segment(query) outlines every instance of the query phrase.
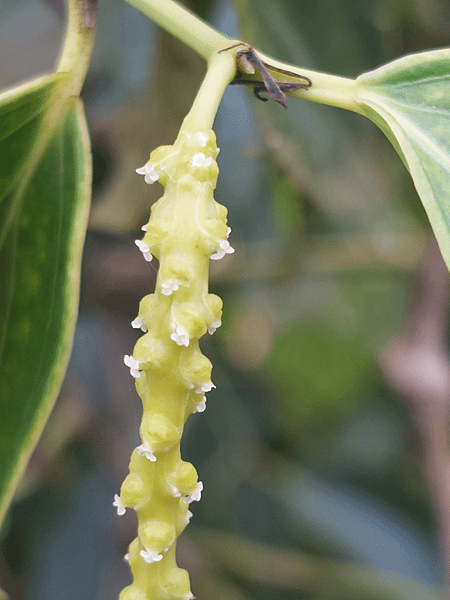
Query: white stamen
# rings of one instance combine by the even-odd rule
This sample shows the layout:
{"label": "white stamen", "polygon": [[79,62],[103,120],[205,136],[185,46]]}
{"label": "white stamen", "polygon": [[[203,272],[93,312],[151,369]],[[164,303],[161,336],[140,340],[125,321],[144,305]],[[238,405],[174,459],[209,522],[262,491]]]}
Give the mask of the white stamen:
{"label": "white stamen", "polygon": [[152,462],[155,462],[157,459],[154,454],[152,450],[148,448],[145,444],[141,444],[141,445],[137,447],[137,454],[141,456],[143,456]]}
{"label": "white stamen", "polygon": [[197,389],[195,393],[199,394],[203,393],[203,394],[210,391],[214,388],[216,388],[216,386],[211,381],[203,384]]}
{"label": "white stamen", "polygon": [[213,321],[208,329],[208,333],[212,335],[221,325],[221,320],[215,320],[217,321]]}
{"label": "white stamen", "polygon": [[206,167],[210,166],[213,161],[213,157],[206,157],[204,153],[198,153],[193,156],[191,163],[189,164],[194,167]]}
{"label": "white stamen", "polygon": [[124,358],[124,362],[126,366],[130,368],[130,373],[133,377],[138,378],[142,377],[142,373],[139,369],[140,363],[140,361],[136,359],[131,355],[125,355]]}
{"label": "white stamen", "polygon": [[151,564],[151,563],[160,561],[163,558],[162,554],[158,554],[154,552],[142,550],[141,549],[140,554],[141,556],[147,564]]}
{"label": "white stamen", "polygon": [[219,247],[218,251],[209,257],[213,260],[218,260],[222,259],[225,255],[225,254],[229,254],[234,253],[235,250],[231,246],[228,241],[229,240],[221,240],[219,243]]}
{"label": "white stamen", "polygon": [[204,412],[206,409],[206,396],[203,396],[202,401],[196,404],[193,410],[193,413],[199,412]]}
{"label": "white stamen", "polygon": [[171,490],[171,493],[174,498],[178,498],[181,497],[181,493],[176,486],[174,486],[170,484],[168,484]]}
{"label": "white stamen", "polygon": [[119,495],[115,493],[113,505],[117,508],[117,514],[120,516],[124,515],[126,511],[126,507],[123,504]]}
{"label": "white stamen", "polygon": [[189,346],[189,336],[187,332],[183,329],[177,326],[176,331],[176,332],[171,334],[170,338],[177,343],[177,345],[183,346],[183,345],[187,347]]}
{"label": "white stamen", "polygon": [[140,329],[144,332],[147,332],[147,328],[141,317],[137,316],[131,323],[131,326],[136,329]]}
{"label": "white stamen", "polygon": [[197,132],[193,137],[193,138],[200,146],[205,147],[207,143],[208,139],[208,137],[204,134],[201,132]]}
{"label": "white stamen", "polygon": [[230,233],[231,235],[231,227],[227,227],[226,239],[227,238],[228,240]]}
{"label": "white stamen", "polygon": [[201,494],[203,490],[203,483],[199,481],[197,484],[196,488],[192,494],[187,496],[183,500],[184,503],[189,503],[193,501],[199,501],[201,498]]}
{"label": "white stamen", "polygon": [[144,178],[146,183],[151,184],[152,184],[159,179],[159,175],[151,164],[147,163],[147,164],[140,168],[136,169],[136,173],[146,176]]}
{"label": "white stamen", "polygon": [[124,555],[123,559],[125,562],[129,562],[129,553],[128,553]]}
{"label": "white stamen", "polygon": [[186,525],[189,524],[191,517],[192,519],[193,513],[189,510],[187,510],[184,516],[184,518]]}
{"label": "white stamen", "polygon": [[149,246],[147,244],[140,240],[135,240],[135,243],[143,254],[145,259],[149,262],[153,259],[153,255],[151,254]]}
{"label": "white stamen", "polygon": [[173,292],[178,290],[179,288],[179,284],[175,282],[162,282],[161,287],[161,291],[163,295],[170,296]]}
{"label": "white stamen", "polygon": [[147,228],[148,224],[146,224],[142,226],[141,229],[142,231],[146,232],[147,230]]}

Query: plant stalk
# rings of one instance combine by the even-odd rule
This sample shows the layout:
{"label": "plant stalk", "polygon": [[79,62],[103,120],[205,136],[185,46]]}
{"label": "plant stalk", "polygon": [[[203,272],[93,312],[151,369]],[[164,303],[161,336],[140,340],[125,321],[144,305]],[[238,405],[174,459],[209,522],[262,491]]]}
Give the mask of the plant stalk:
{"label": "plant stalk", "polygon": [[70,74],[70,82],[67,82],[65,88],[65,95],[79,96],[90,62],[95,36],[95,26],[97,6],[97,0],[67,0],[67,21],[65,37],[56,69],[60,73],[66,73]]}
{"label": "plant stalk", "polygon": [[173,0],[125,0],[131,5],[147,16],[160,26],[190,47],[207,61],[214,52],[231,44],[228,37],[218,32],[187,9],[183,7]]}
{"label": "plant stalk", "polygon": [[[154,21],[160,26],[189,46],[207,61],[214,53],[234,46],[238,49],[233,49],[233,54],[249,45],[244,42],[229,39],[173,0],[125,0]],[[270,70],[270,65],[295,74],[291,76],[275,71],[270,72],[276,82],[298,82],[295,75],[305,76],[312,80],[312,86],[306,90],[302,89],[289,93],[289,95],[316,102],[335,106],[363,114],[358,104],[354,99],[354,92],[358,86],[355,80],[344,78],[297,67],[273,59],[256,50],[257,54]]]}

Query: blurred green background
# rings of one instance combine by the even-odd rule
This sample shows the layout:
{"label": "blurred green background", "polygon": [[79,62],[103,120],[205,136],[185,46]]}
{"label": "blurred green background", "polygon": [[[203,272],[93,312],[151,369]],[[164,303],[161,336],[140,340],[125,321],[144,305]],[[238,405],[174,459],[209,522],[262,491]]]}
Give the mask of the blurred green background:
{"label": "blurred green background", "polygon": [[[183,440],[183,457],[193,462],[205,487],[201,503],[190,506],[195,516],[179,543],[179,563],[189,569],[197,600],[244,600],[430,598],[443,579],[432,510],[417,437],[406,407],[386,381],[380,363],[388,343],[406,329],[422,290],[416,283],[421,269],[442,271],[421,205],[405,168],[380,131],[361,116],[291,98],[288,109],[258,102],[248,89],[228,88],[216,119],[220,175],[215,199],[228,207],[235,254],[211,265],[211,290],[224,299],[223,327],[201,344],[213,364],[214,391],[209,394],[207,412],[190,417]],[[132,510],[119,520],[111,503],[125,475],[131,450],[136,446],[141,408],[122,356],[131,352],[137,336],[128,323],[136,316],[140,298],[154,289],[156,267],[144,262],[134,242],[162,188],[148,186],[134,173],[158,144],[171,144],[204,75],[204,62],[121,0],[100,0],[95,56],[83,92],[93,144],[94,199],[85,252],[80,313],[72,357],[61,394],[2,532],[0,579],[12,600],[106,600],[115,598],[131,577],[123,558],[136,526]],[[246,40],[282,61],[352,78],[405,54],[449,45],[450,6],[446,0],[234,0],[191,0],[188,6],[226,34]],[[0,84],[2,89],[53,68],[63,30],[63,5],[57,0],[3,0],[0,6]],[[436,319],[445,337],[447,326],[446,309]]]}

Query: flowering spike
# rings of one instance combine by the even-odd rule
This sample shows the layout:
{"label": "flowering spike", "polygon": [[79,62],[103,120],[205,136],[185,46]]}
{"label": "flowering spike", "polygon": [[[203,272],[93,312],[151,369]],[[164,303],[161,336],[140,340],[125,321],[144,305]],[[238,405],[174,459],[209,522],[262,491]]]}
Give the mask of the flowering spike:
{"label": "flowering spike", "polygon": [[140,432],[142,443],[133,451],[128,474],[122,486],[119,500],[136,511],[138,519],[138,536],[129,546],[129,562],[134,578],[133,584],[121,592],[120,600],[187,600],[192,598],[187,573],[175,564],[175,540],[193,516],[188,507],[191,502],[200,500],[203,487],[193,466],[180,458],[180,442],[183,426],[190,413],[205,411],[206,394],[215,387],[211,380],[211,362],[200,352],[199,339],[207,332],[212,334],[221,323],[222,301],[217,296],[207,293],[209,261],[234,252],[227,240],[230,231],[226,222],[227,209],[215,202],[213,195],[218,173],[216,161],[218,151],[213,130],[192,128],[186,120],[174,145],[160,147],[153,152],[148,163],[136,172],[144,175],[147,182],[158,179],[165,189],[164,195],[152,206],[150,222],[143,228],[145,235],[135,242],[148,261],[153,255],[160,261],[155,293],[147,296],[140,303],[138,316],[131,324],[144,332],[134,348],[133,355],[126,356],[124,360],[136,382],[136,388],[143,402],[143,414]]}

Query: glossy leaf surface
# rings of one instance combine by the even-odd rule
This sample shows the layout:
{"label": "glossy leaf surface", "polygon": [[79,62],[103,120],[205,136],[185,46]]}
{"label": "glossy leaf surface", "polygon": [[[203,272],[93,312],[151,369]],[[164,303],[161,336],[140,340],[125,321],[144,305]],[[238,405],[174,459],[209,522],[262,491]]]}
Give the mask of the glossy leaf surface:
{"label": "glossy leaf surface", "polygon": [[450,266],[450,59],[450,50],[446,49],[407,56],[359,77],[355,97],[365,114],[381,128],[393,144],[410,172],[427,213],[446,263]]}
{"label": "glossy leaf surface", "polygon": [[[56,116],[58,124],[45,144],[39,136],[46,134],[39,127],[58,76],[50,76],[7,95],[0,100],[0,121],[4,134],[0,142],[0,153],[7,165],[1,172],[2,203],[0,207],[1,238],[0,259],[1,284],[0,291],[0,410],[2,416],[0,426],[0,521],[3,516],[44,426],[58,393],[69,357],[78,305],[80,264],[90,198],[91,164],[88,135],[81,101],[71,97]],[[36,159],[36,147],[41,148]]]}
{"label": "glossy leaf surface", "polygon": [[50,75],[0,95],[0,120],[1,124],[0,145],[0,199],[4,198],[11,189],[16,179],[21,176],[21,170],[26,169],[25,163],[30,151],[30,143],[37,139],[38,131],[42,121],[46,106],[49,101],[58,76]]}

